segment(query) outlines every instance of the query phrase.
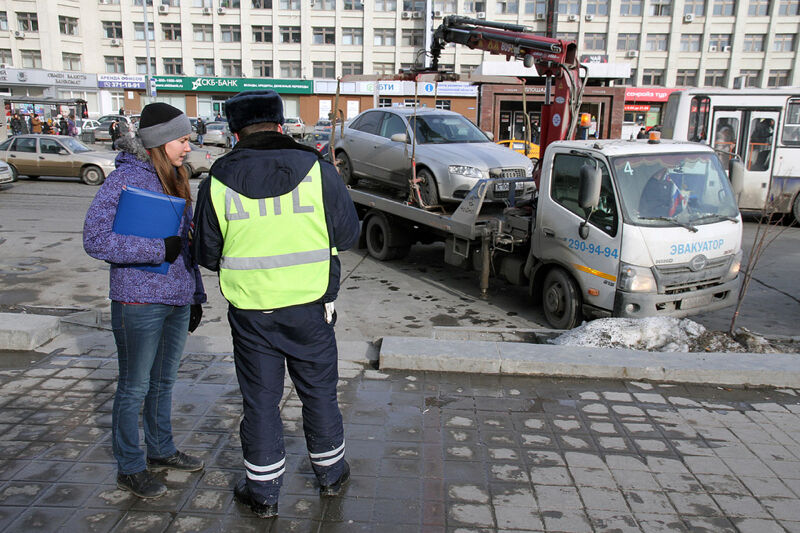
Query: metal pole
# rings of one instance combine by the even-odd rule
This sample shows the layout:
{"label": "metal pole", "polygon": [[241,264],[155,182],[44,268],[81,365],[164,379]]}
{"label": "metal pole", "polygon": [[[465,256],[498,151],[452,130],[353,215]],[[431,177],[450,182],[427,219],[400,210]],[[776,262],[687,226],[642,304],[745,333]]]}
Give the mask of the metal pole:
{"label": "metal pole", "polygon": [[149,0],[142,0],[144,28],[144,35],[146,47],[146,84],[147,96],[149,99],[152,95],[151,66],[151,60],[149,38],[149,33],[147,11],[147,4]]}
{"label": "metal pole", "polygon": [[489,239],[491,238],[486,234],[482,235],[481,250],[481,262],[480,285],[480,299],[488,299],[489,276],[490,272]]}

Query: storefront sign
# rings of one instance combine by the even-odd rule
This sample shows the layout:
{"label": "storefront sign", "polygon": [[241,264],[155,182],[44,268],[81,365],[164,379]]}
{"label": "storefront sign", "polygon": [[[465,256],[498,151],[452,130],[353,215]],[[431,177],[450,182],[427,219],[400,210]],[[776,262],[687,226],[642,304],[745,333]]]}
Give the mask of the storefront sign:
{"label": "storefront sign", "polygon": [[631,104],[628,104],[624,105],[624,111],[642,112],[646,112],[650,110],[651,105]]}
{"label": "storefront sign", "polygon": [[134,89],[145,89],[146,87],[145,76],[141,75],[109,74],[97,74],[97,86],[101,88]]}
{"label": "storefront sign", "polygon": [[381,95],[403,95],[403,86],[401,81],[393,81],[385,80],[387,81],[365,82],[361,82],[357,83],[357,94],[374,94],[377,84],[378,93]]}
{"label": "storefront sign", "polygon": [[625,101],[667,102],[670,94],[679,89],[669,88],[630,88],[626,88],[626,94]]}
{"label": "storefront sign", "polygon": [[608,55],[600,54],[586,54],[580,56],[580,63],[609,63]]}
{"label": "storefront sign", "polygon": [[260,78],[226,78],[171,76],[154,76],[157,91],[158,90],[191,91],[208,92],[238,92],[250,90],[261,90],[272,89],[279,93],[294,94],[312,94],[312,82],[307,80],[270,79]]}
{"label": "storefront sign", "polygon": [[420,83],[419,94],[431,96],[435,94],[439,96],[477,96],[477,87],[469,84],[470,83],[447,82],[440,82],[437,88],[434,83],[430,82],[426,83]]}
{"label": "storefront sign", "polygon": [[68,88],[86,88],[97,89],[97,75],[74,72],[51,71],[38,69],[22,69],[6,68],[0,70],[0,83],[8,85],[53,86]]}

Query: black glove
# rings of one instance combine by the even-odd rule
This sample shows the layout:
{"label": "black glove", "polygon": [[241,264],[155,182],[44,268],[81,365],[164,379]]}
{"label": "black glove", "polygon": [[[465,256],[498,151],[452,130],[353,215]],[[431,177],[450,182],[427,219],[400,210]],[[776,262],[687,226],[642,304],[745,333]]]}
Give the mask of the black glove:
{"label": "black glove", "polygon": [[172,236],[164,238],[165,250],[165,261],[171,263],[176,260],[180,253],[182,244],[180,236]]}
{"label": "black glove", "polygon": [[191,304],[190,317],[188,329],[190,333],[194,331],[199,325],[202,318],[203,311],[201,304]]}

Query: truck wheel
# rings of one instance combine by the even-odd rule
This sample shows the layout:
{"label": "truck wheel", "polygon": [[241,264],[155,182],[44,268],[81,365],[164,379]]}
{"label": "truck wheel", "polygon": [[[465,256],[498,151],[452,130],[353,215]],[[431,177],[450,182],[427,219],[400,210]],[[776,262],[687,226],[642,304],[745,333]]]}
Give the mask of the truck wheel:
{"label": "truck wheel", "polygon": [[425,205],[430,206],[434,206],[439,204],[439,198],[437,185],[432,173],[426,169],[422,169],[417,172],[417,177],[420,181],[419,185],[420,187],[420,194]]}
{"label": "truck wheel", "polygon": [[396,258],[408,252],[408,246],[393,247],[389,245],[392,241],[392,231],[391,224],[385,215],[381,214],[377,214],[369,218],[366,227],[366,243],[369,254],[374,258],[380,261],[387,261]]}
{"label": "truck wheel", "polygon": [[569,275],[561,268],[554,268],[547,273],[544,280],[542,298],[542,303],[545,316],[549,324],[555,329],[572,329],[580,322],[581,316],[580,307],[580,297],[575,283]]}
{"label": "truck wheel", "polygon": [[796,222],[800,225],[800,194],[798,194],[795,199],[793,203],[793,206],[792,213]]}
{"label": "truck wheel", "polygon": [[84,167],[81,174],[81,178],[84,183],[88,185],[99,185],[103,183],[105,177],[102,171],[99,167],[92,165]]}
{"label": "truck wheel", "polygon": [[352,165],[351,161],[345,152],[341,151],[337,154],[337,158],[339,161],[339,171],[345,185],[352,186],[350,187],[357,185],[358,179],[354,177]]}

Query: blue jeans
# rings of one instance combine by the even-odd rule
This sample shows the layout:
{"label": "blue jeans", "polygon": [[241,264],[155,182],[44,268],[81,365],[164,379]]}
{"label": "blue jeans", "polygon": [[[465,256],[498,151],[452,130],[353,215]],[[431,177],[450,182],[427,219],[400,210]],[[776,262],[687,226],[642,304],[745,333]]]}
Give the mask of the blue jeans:
{"label": "blue jeans", "polygon": [[120,474],[132,474],[146,469],[145,455],[140,447],[139,432],[139,413],[144,403],[143,424],[148,457],[157,458],[169,457],[176,452],[172,434],[171,417],[171,402],[172,392],[188,332],[190,305],[178,306],[159,304],[128,304],[112,301],[112,326],[117,347],[119,367],[119,379],[113,405],[112,420],[112,447]]}
{"label": "blue jeans", "polygon": [[197,141],[200,146],[203,146],[204,135],[202,134],[198,134],[197,137]]}

